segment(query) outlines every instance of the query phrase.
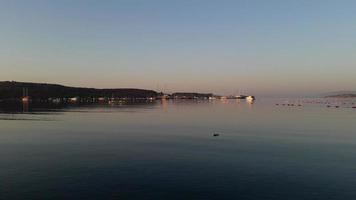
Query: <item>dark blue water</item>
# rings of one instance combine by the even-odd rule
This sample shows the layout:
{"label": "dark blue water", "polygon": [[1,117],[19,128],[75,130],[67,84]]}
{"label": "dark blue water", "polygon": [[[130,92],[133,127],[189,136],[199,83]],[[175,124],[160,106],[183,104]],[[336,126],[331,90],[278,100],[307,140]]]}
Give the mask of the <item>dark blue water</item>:
{"label": "dark blue water", "polygon": [[[294,200],[356,199],[356,109],[352,109],[352,103],[335,101],[330,104],[340,104],[340,108],[327,108],[324,104],[317,101],[285,100],[260,100],[252,104],[242,101],[173,101],[134,105],[69,107],[52,110],[32,110],[28,113],[14,112],[7,112],[0,115],[0,199],[242,199],[246,200],[269,199]],[[304,103],[302,107],[282,106],[274,105],[287,101],[296,101]],[[219,137],[213,137],[213,133],[219,133]]]}

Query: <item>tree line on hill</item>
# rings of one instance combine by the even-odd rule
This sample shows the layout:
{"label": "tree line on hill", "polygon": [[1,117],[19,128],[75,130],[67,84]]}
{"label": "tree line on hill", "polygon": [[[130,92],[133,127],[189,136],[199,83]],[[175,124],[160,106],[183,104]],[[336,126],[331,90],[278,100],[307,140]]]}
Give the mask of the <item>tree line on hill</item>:
{"label": "tree line on hill", "polygon": [[0,83],[0,99],[18,99],[24,97],[24,91],[33,99],[63,98],[71,98],[75,97],[84,98],[98,98],[103,97],[112,98],[146,98],[155,97],[159,94],[153,90],[135,89],[130,88],[116,89],[103,89],[89,88],[73,87],[69,87],[61,85],[54,84],[36,83],[16,82],[12,81],[4,81]]}

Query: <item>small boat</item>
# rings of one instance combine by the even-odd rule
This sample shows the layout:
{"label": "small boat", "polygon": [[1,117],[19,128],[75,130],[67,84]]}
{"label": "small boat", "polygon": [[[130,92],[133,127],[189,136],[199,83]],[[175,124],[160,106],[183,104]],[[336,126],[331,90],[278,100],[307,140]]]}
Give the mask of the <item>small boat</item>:
{"label": "small boat", "polygon": [[255,99],[255,97],[253,96],[247,96],[246,99],[248,101],[254,101]]}
{"label": "small boat", "polygon": [[29,102],[30,101],[30,97],[28,96],[26,96],[22,98],[22,102]]}

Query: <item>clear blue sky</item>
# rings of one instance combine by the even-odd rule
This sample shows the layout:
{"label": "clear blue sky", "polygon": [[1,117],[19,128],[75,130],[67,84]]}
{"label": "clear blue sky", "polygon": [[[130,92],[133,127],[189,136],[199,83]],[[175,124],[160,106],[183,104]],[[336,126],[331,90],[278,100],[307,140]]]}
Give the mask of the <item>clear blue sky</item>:
{"label": "clear blue sky", "polygon": [[304,95],[339,90],[356,90],[356,0],[247,0],[243,1],[205,0],[82,0],[38,0],[0,0],[0,80],[9,80],[57,83],[75,86],[101,87],[134,87],[154,89],[164,88],[168,91],[187,91],[210,92],[222,94],[234,93],[239,89],[258,95],[274,94],[286,96],[291,95]]}

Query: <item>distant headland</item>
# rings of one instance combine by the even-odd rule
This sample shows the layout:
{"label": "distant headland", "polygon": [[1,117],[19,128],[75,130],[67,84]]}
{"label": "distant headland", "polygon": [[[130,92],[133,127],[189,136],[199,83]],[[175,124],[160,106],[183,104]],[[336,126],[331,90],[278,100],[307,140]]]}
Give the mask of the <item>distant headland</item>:
{"label": "distant headland", "polygon": [[324,97],[328,98],[356,98],[356,94],[350,94],[346,93],[348,94],[342,94],[330,95]]}
{"label": "distant headland", "polygon": [[326,93],[320,96],[327,98],[355,98],[356,96],[356,91],[336,91],[334,92]]}

